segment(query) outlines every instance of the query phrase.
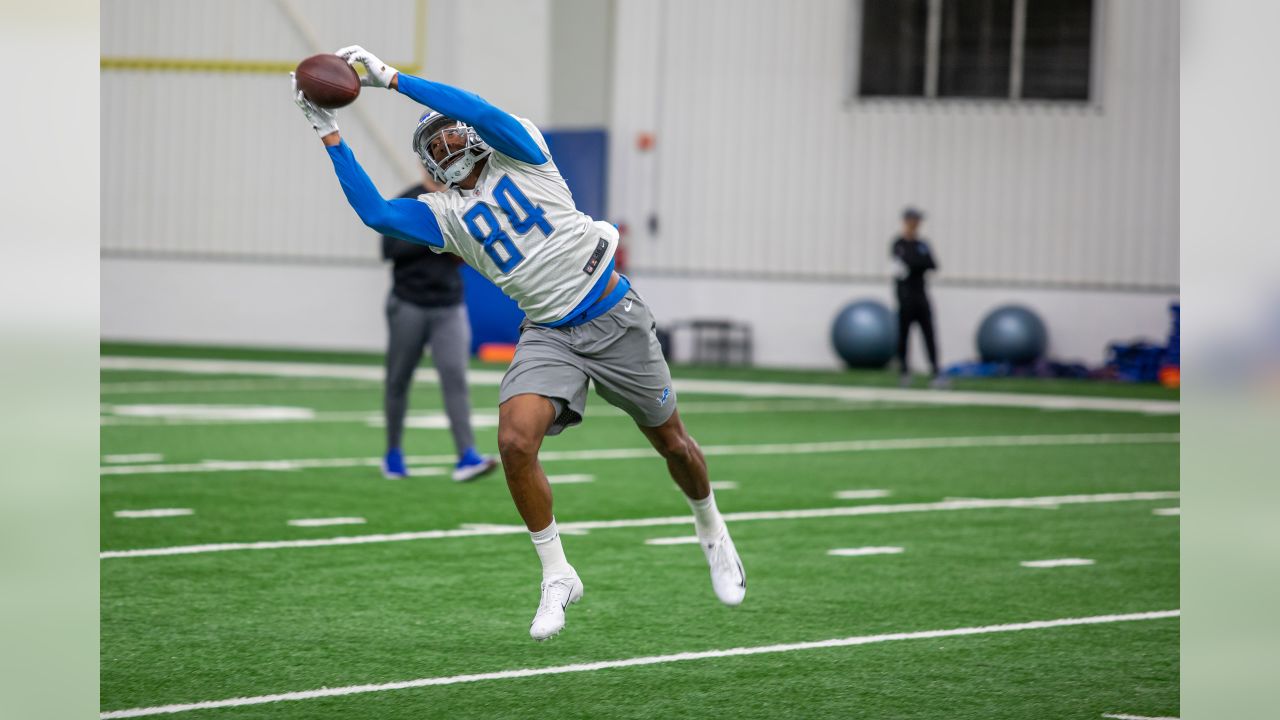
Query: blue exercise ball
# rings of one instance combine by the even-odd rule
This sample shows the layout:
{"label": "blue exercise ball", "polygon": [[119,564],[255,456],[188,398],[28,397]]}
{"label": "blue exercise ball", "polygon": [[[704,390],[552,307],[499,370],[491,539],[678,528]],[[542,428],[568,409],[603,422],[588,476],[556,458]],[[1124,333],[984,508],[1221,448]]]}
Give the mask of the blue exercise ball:
{"label": "blue exercise ball", "polygon": [[882,303],[870,299],[853,302],[841,309],[834,320],[831,336],[833,347],[849,368],[883,368],[895,354],[897,341],[897,325],[895,315]]}
{"label": "blue exercise ball", "polygon": [[1048,337],[1045,325],[1036,313],[1027,307],[1018,305],[1005,305],[997,308],[987,315],[979,327],[976,340],[981,359],[986,362],[1009,363],[1019,365],[1029,364],[1042,357],[1047,347]]}

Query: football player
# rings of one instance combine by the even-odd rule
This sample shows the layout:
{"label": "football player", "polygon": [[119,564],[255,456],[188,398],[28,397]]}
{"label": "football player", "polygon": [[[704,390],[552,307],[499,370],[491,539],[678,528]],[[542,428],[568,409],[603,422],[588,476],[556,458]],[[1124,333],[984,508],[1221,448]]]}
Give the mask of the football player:
{"label": "football player", "polygon": [[429,108],[417,126],[411,144],[429,173],[450,189],[413,198],[384,199],[341,137],[334,113],[311,103],[293,84],[294,98],[326,147],[346,198],[364,223],[376,231],[461,257],[511,297],[525,314],[515,356],[501,383],[498,444],[510,492],[542,563],[541,599],[529,630],[535,641],[549,638],[564,628],[566,607],[582,598],[583,584],[564,552],[553,513],[551,488],[537,457],[544,437],[581,423],[589,379],[605,400],[628,413],[667,464],[669,472],[688,500],[716,595],[726,605],[740,605],[745,595],[745,573],[709,485],[705,457],[678,417],[676,394],[656,335],[653,314],[627,278],[613,270],[618,230],[579,212],[542,135],[531,121],[513,116],[469,92],[396,71],[362,47],[352,45],[336,52],[350,64],[364,66],[363,85],[394,90]]}

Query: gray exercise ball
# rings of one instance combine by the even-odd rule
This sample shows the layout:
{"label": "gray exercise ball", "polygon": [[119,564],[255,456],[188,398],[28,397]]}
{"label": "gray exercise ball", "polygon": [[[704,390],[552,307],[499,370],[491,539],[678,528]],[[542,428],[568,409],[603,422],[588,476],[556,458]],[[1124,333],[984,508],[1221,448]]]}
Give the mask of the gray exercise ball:
{"label": "gray exercise ball", "polygon": [[867,299],[851,303],[840,310],[833,323],[831,336],[833,347],[849,368],[882,368],[895,355],[897,340],[897,328],[896,317],[886,306],[874,300]]}
{"label": "gray exercise ball", "polygon": [[1027,307],[1018,305],[1005,305],[995,309],[983,320],[978,330],[976,340],[979,353],[984,362],[1008,363],[1021,365],[1031,363],[1042,357],[1047,347],[1048,337],[1045,325],[1036,313]]}

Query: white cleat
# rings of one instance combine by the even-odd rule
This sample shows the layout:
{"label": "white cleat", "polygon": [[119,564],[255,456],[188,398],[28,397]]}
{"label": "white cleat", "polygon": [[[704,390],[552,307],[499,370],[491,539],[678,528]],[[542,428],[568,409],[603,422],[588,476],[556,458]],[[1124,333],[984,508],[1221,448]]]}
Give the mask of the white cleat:
{"label": "white cleat", "polygon": [[565,610],[568,605],[578,602],[583,594],[583,585],[576,574],[543,581],[541,587],[541,601],[530,627],[530,636],[539,642],[552,637],[561,631],[565,624]]}
{"label": "white cleat", "polygon": [[745,596],[746,588],[746,576],[739,557],[726,527],[722,526],[721,531],[714,542],[700,542],[709,566],[713,588],[718,598],[726,605],[735,606],[741,604]]}

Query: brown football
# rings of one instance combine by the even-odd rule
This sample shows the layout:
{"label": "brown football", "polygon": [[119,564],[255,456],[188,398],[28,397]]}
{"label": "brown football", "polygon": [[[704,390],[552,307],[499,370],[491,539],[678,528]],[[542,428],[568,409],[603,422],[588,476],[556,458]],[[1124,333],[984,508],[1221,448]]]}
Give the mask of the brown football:
{"label": "brown football", "polygon": [[298,64],[295,73],[298,87],[306,97],[319,106],[330,109],[343,107],[355,101],[359,94],[361,87],[358,73],[345,61],[335,54],[318,54],[307,58]]}

